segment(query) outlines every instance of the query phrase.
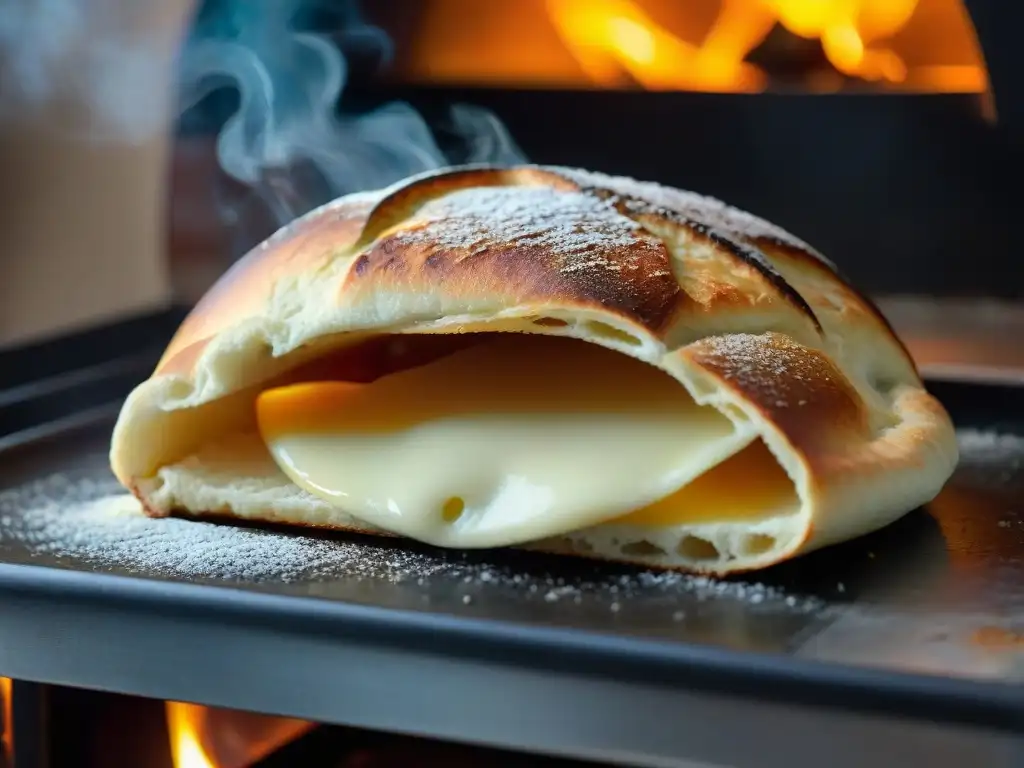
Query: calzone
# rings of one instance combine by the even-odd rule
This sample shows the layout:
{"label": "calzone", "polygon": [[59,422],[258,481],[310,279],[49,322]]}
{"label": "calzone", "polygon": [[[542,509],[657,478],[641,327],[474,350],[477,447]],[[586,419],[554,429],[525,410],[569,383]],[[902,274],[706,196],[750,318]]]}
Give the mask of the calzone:
{"label": "calzone", "polygon": [[716,574],[753,570],[878,529],[936,496],[958,461],[954,431],[945,409],[927,392],[907,351],[877,309],[815,249],[776,226],[710,198],[658,185],[562,167],[455,167],[408,179],[383,190],[343,197],[288,225],[233,266],[191,311],[151,376],[128,396],[114,430],[110,457],[114,473],[153,516],[221,517],[401,537],[450,548],[517,547]]}

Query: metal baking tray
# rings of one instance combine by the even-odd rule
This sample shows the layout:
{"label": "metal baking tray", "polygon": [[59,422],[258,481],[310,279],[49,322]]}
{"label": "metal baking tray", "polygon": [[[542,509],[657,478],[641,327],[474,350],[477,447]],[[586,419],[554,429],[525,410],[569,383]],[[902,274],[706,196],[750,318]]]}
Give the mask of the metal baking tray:
{"label": "metal baking tray", "polygon": [[0,674],[21,679],[296,716],[313,720],[639,766],[686,765],[723,766],[1012,765],[1024,757],[1024,467],[1024,389],[1006,384],[933,380],[930,385],[957,421],[963,457],[959,470],[936,502],[877,533],[748,577],[719,581],[512,551],[458,553],[368,538],[299,534],[275,529],[101,516],[89,501],[118,491],[105,462],[113,414],[127,384],[113,376],[105,400],[97,383],[87,409],[6,437],[0,449]]}

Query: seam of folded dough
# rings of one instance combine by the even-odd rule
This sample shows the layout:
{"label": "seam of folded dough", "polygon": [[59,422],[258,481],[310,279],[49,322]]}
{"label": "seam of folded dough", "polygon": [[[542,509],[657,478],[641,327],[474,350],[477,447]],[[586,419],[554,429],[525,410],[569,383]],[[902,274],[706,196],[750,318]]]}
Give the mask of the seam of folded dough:
{"label": "seam of folded dough", "polygon": [[[531,549],[714,573],[755,569],[882,526],[929,498],[936,481],[951,472],[957,451],[928,434],[946,415],[920,388],[901,386],[890,395],[891,413],[871,415],[857,391],[824,353],[799,345],[786,336],[772,333],[759,335],[737,334],[702,339],[664,357],[662,364],[701,405],[716,408],[746,432],[753,428],[794,483],[796,504],[762,514],[756,521],[725,521],[668,525],[622,525],[615,521],[526,545]],[[379,534],[380,530],[297,488],[279,471],[256,432],[218,442],[135,485],[153,514],[189,510],[268,522],[301,522],[305,525]],[[881,460],[886,473],[877,472]],[[830,428],[819,428],[826,419]]]}
{"label": "seam of folded dough", "polygon": [[[553,552],[598,555],[602,558],[715,573],[726,573],[755,569],[882,527],[930,499],[957,465],[956,442],[945,437],[953,429],[942,407],[921,388],[899,384],[884,400],[890,410],[872,415],[854,387],[824,354],[804,347],[779,334],[712,337],[680,349],[668,366],[686,385],[698,403],[715,407],[734,419],[742,412],[795,485],[798,507],[778,509],[778,514],[740,525],[719,522],[647,529],[611,523],[534,543],[530,548]],[[819,426],[828,419],[828,430]]]}

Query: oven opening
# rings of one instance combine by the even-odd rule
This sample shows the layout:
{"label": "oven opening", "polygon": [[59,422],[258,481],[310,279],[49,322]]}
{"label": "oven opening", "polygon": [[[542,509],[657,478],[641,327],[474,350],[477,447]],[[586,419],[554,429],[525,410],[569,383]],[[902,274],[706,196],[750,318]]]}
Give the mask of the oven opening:
{"label": "oven opening", "polygon": [[791,89],[815,92],[850,90],[932,92],[983,92],[987,87],[985,64],[968,14],[959,0],[860,0],[810,3],[799,0],[698,0],[682,3],[665,0],[525,0],[521,2],[472,3],[461,0],[419,0],[409,20],[388,30],[399,42],[395,77],[399,82],[453,86],[618,89],[744,93]]}

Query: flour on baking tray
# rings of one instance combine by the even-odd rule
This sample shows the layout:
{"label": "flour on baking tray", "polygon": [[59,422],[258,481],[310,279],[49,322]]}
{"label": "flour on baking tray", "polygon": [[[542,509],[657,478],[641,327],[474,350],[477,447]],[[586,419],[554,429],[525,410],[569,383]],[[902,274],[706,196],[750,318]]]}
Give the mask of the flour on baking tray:
{"label": "flour on baking tray", "polygon": [[541,569],[506,563],[480,563],[480,554],[418,549],[394,541],[289,532],[172,518],[147,518],[134,498],[126,494],[111,480],[74,479],[58,474],[0,494],[0,541],[18,542],[33,554],[86,561],[96,568],[115,568],[170,577],[259,581],[293,581],[321,579],[373,579],[424,585],[439,579],[472,589],[503,587],[545,603],[600,600],[617,607],[634,596],[663,596],[671,606],[671,595],[685,595],[698,600],[729,599],[791,611],[814,611],[821,606],[817,599],[785,594],[782,590],[755,582],[727,581],[678,573],[583,567],[587,575],[551,576]]}

